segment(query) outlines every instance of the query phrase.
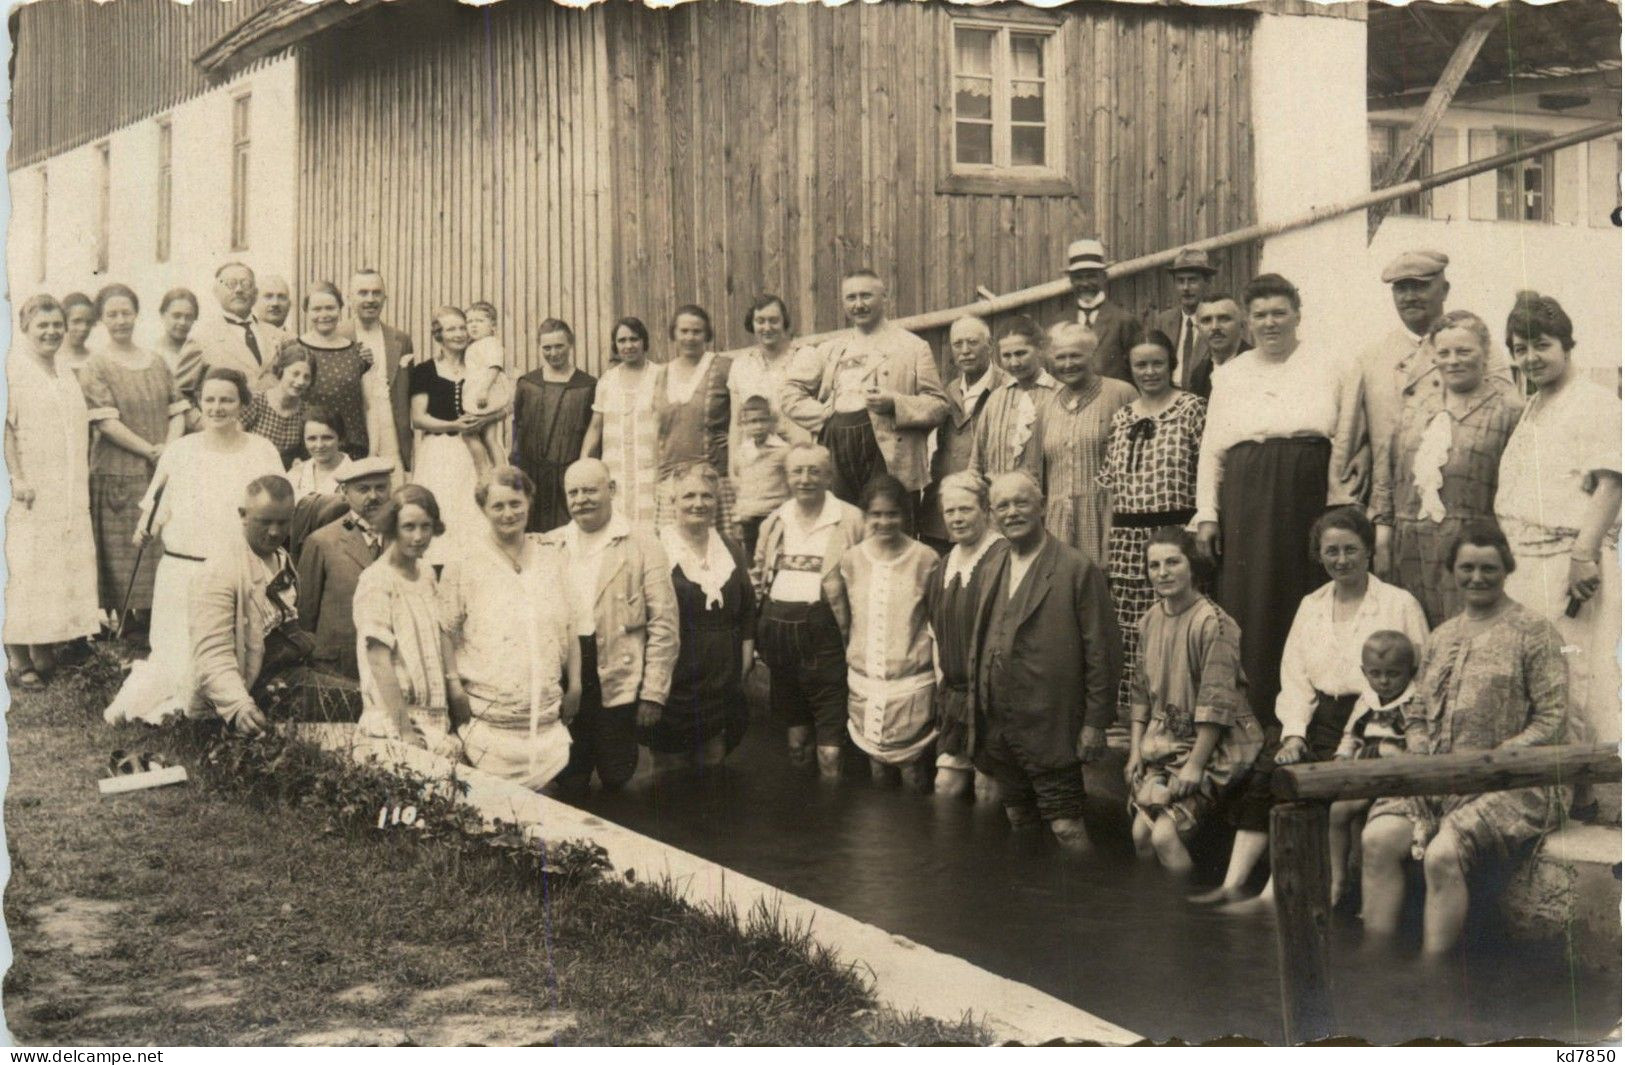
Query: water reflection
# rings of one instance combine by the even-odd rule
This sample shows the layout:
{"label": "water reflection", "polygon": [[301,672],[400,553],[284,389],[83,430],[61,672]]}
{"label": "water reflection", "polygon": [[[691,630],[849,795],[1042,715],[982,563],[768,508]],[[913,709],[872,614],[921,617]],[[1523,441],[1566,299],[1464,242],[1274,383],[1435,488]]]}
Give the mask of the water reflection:
{"label": "water reflection", "polygon": [[[999,810],[873,784],[854,758],[843,783],[829,784],[787,767],[780,728],[759,719],[724,769],[706,776],[640,776],[621,794],[595,793],[582,804],[601,816],[888,930],[1033,986],[1152,1039],[1204,1040],[1232,1034],[1279,1041],[1281,1023],[1272,917],[1228,917],[1184,902],[1184,889],[1151,863],[1135,862],[1111,770],[1090,774],[1092,855],[1069,856],[1039,827],[1012,832]],[[1438,1035],[1473,1042],[1532,1035],[1579,1043],[1599,1039],[1619,1020],[1620,979],[1569,971],[1561,957],[1520,944],[1492,949],[1480,944],[1463,957],[1429,969],[1410,956],[1398,962],[1361,953],[1357,923],[1341,918],[1335,927],[1334,980],[1341,1029],[1378,1043]]]}

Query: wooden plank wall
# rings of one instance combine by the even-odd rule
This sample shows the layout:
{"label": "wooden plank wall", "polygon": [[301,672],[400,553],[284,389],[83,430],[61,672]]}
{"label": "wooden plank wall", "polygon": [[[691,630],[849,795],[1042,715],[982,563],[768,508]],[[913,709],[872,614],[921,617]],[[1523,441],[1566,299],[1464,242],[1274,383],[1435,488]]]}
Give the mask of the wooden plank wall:
{"label": "wooden plank wall", "polygon": [[504,344],[521,372],[538,366],[534,330],[546,317],[561,317],[575,328],[583,367],[597,373],[614,313],[609,184],[613,158],[603,14],[517,0],[478,9],[448,2],[379,9],[308,44],[301,71],[301,199],[299,234],[301,282],[327,278],[343,285],[351,270],[369,264],[383,271],[391,296],[385,319],[413,333],[419,351],[428,349],[432,310],[486,299],[499,307]]}
{"label": "wooden plank wall", "polygon": [[7,166],[14,170],[89,142],[127,124],[149,117],[207,90],[211,85],[189,60],[232,27],[274,0],[196,0],[188,5],[169,0],[118,0],[102,4],[83,0],[40,0],[14,9],[11,17],[14,51],[11,115],[12,137]]}
{"label": "wooden plank wall", "polygon": [[[615,312],[644,316],[661,345],[670,309],[692,299],[714,312],[721,347],[746,344],[741,313],[754,293],[768,289],[788,297],[798,333],[839,327],[838,277],[846,270],[869,263],[891,280],[895,313],[908,314],[969,302],[980,285],[1002,293],[1058,276],[1069,239],[1099,233],[1114,258],[1126,258],[1254,222],[1249,78],[1251,14],[1077,3],[1064,8],[1071,197],[939,194],[938,126],[952,113],[945,77],[950,11],[941,3],[751,5],[704,0],[663,11],[628,3],[607,9],[614,170]],[[1173,302],[1160,273],[1117,285],[1115,297],[1137,310]],[[1238,288],[1256,264],[1256,248],[1229,254],[1218,284]],[[1055,306],[1040,309],[1045,322],[1065,311]]]}

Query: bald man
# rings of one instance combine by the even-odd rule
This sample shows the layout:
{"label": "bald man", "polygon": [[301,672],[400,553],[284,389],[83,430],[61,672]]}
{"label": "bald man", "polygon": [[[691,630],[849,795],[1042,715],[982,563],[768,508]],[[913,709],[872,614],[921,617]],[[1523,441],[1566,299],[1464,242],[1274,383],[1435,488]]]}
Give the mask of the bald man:
{"label": "bald man", "polygon": [[770,703],[776,715],[785,720],[791,764],[807,766],[816,754],[821,774],[828,779],[840,776],[842,747],[847,735],[847,684],[843,630],[847,627],[846,602],[837,570],[842,555],[864,537],[862,513],[830,492],[831,466],[829,451],[819,444],[800,444],[790,447],[784,465],[791,498],[763,519],[752,572],[760,613],[757,647],[770,672]]}
{"label": "bald man", "polygon": [[943,553],[949,549],[950,541],[940,510],[939,491],[942,480],[949,475],[966,469],[969,465],[979,419],[993,392],[1005,382],[1007,376],[995,363],[992,333],[982,319],[967,315],[952,324],[949,335],[949,346],[953,364],[959,372],[946,387],[948,410],[946,418],[936,431],[935,449],[931,463],[931,477],[922,505],[920,524],[920,537]]}
{"label": "bald man", "polygon": [[992,589],[975,627],[971,651],[979,707],[985,708],[986,724],[975,739],[974,766],[999,784],[1007,816],[1014,827],[1045,820],[1060,842],[1075,849],[1089,846],[1082,818],[1085,797],[1080,765],[1095,760],[1105,749],[1105,728],[1116,720],[1116,700],[1123,650],[1105,575],[1095,563],[1044,530],[1045,499],[1037,481],[1024,470],[996,476],[989,491],[995,525],[1011,544],[990,575]]}
{"label": "bald man", "polygon": [[567,723],[573,741],[569,761],[559,778],[561,786],[585,788],[595,772],[605,790],[619,789],[635,774],[638,760],[637,727],[657,724],[669,695],[678,649],[678,612],[670,565],[657,539],[634,528],[614,511],[615,485],[604,462],[588,458],[573,463],[564,474],[564,495],[571,522],[543,536],[542,545],[555,553],[570,605],[569,614],[580,645],[582,688],[579,710]]}

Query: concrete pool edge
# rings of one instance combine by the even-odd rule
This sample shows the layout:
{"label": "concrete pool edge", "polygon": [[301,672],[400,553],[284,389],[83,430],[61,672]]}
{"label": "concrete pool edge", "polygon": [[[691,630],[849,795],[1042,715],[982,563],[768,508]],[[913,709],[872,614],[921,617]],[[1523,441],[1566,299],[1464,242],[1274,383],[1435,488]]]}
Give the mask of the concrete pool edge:
{"label": "concrete pool edge", "polygon": [[547,840],[588,839],[604,847],[616,870],[650,882],[668,877],[687,901],[697,905],[732,905],[742,914],[761,902],[793,925],[808,928],[820,943],[871,972],[878,998],[892,1009],[953,1021],[970,1014],[986,1025],[996,1041],[1032,1044],[1063,1038],[1121,1046],[1139,1041],[1139,1036],[1043,992],[907,939],[525,788],[465,766],[457,766],[423,749],[386,741],[358,740],[342,729],[314,729],[312,739],[331,750],[346,753],[357,760],[399,765],[434,781],[454,775],[469,786],[464,799],[485,817],[532,827]]}

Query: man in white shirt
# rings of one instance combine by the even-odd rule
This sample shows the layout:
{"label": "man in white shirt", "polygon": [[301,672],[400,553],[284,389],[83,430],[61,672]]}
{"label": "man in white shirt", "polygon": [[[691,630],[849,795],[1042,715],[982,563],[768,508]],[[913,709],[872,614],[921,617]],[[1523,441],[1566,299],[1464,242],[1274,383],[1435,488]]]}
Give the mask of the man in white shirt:
{"label": "man in white shirt", "polygon": [[259,279],[259,295],[254,309],[257,317],[262,321],[286,333],[297,332],[297,328],[290,330],[286,325],[291,309],[291,290],[287,280],[277,275],[271,275]]}
{"label": "man in white shirt", "polygon": [[873,270],[864,268],[848,274],[841,283],[842,305],[852,329],[817,346],[799,349],[781,391],[781,412],[828,447],[832,462],[832,491],[842,500],[854,504],[865,484],[878,473],[892,473],[914,494],[923,490],[928,482],[928,438],[947,415],[948,405],[930,346],[924,340],[888,321],[887,286]]}
{"label": "man in white shirt", "polygon": [[792,765],[811,764],[815,739],[821,775],[832,779],[840,776],[842,747],[847,734],[847,679],[843,632],[847,627],[845,599],[836,570],[842,554],[863,538],[863,514],[831,493],[829,451],[818,444],[792,445],[786,457],[786,476],[792,497],[762,521],[752,573],[761,613],[757,647],[770,672],[770,705],[788,724],[787,738]]}
{"label": "man in white shirt", "polygon": [[581,654],[582,693],[577,714],[566,722],[573,740],[568,764],[558,778],[560,785],[586,787],[595,771],[604,789],[619,789],[635,774],[638,758],[638,729],[658,722],[670,692],[672,674],[678,653],[679,620],[670,564],[656,538],[636,530],[614,512],[615,486],[606,465],[591,458],[577,461],[566,470],[563,487],[572,522],[545,535],[541,544],[557,553]]}
{"label": "man in white shirt", "polygon": [[1198,324],[1197,311],[1207,295],[1212,278],[1217,272],[1205,251],[1182,249],[1168,268],[1178,296],[1178,306],[1158,312],[1151,318],[1151,328],[1160,331],[1172,341],[1177,358],[1177,386],[1192,391],[1197,372],[1208,362],[1207,336]]}
{"label": "man in white shirt", "polygon": [[993,362],[994,351],[991,331],[983,320],[968,315],[950,326],[949,345],[954,365],[961,373],[947,384],[948,415],[936,431],[935,444],[931,462],[931,482],[926,489],[919,524],[921,538],[943,553],[951,546],[939,504],[939,490],[944,477],[968,468],[978,421],[989,399],[1005,380],[1005,375]]}
{"label": "man in white shirt", "polygon": [[280,345],[286,337],[281,330],[257,319],[253,312],[258,293],[255,275],[247,265],[234,261],[220,265],[215,274],[214,292],[219,308],[216,312],[202,314],[194,325],[182,350],[179,363],[186,366],[190,361],[201,366],[197,381],[211,368],[228,367],[244,373],[252,390],[258,394],[275,383],[274,367]]}
{"label": "man in white shirt", "polygon": [[388,298],[383,276],[373,267],[362,267],[351,276],[349,298],[353,318],[340,324],[340,334],[356,339],[373,354],[373,365],[363,375],[363,387],[369,399],[368,440],[373,454],[394,460],[402,473],[411,468],[413,435],[410,425],[407,390],[407,371],[415,360],[413,341],[410,335],[383,322],[380,316]]}

